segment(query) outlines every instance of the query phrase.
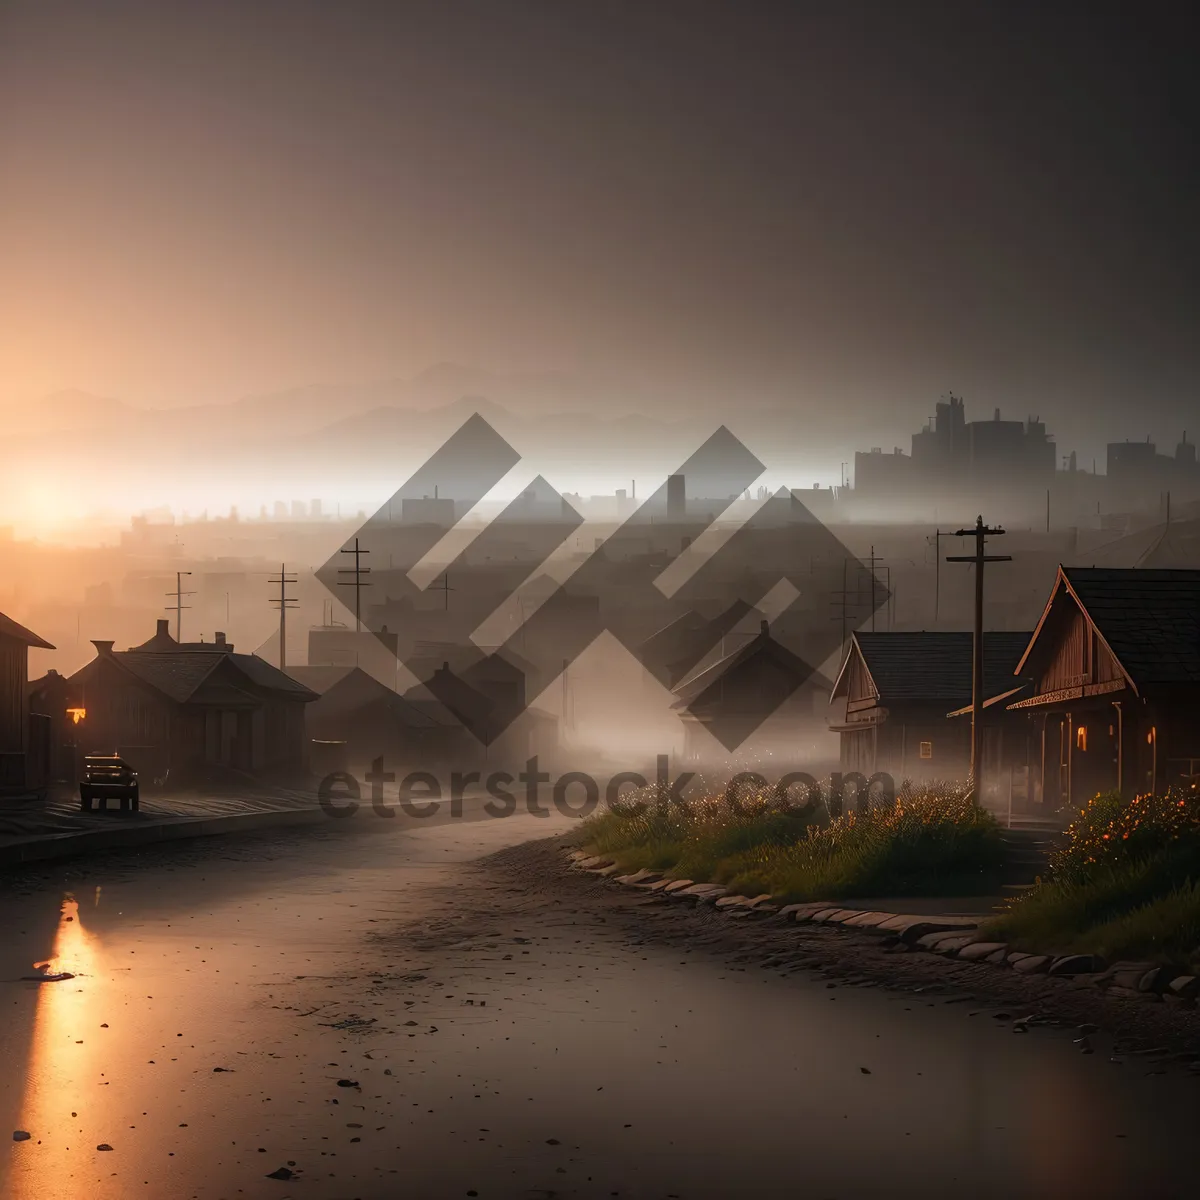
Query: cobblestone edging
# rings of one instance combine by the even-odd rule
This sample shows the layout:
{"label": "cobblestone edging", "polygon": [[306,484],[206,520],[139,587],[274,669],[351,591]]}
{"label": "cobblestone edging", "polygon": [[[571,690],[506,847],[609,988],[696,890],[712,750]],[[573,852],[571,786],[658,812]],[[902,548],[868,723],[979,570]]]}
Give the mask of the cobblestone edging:
{"label": "cobblestone edging", "polygon": [[989,940],[980,933],[978,918],[949,915],[918,915],[845,908],[827,901],[785,905],[767,893],[753,897],[731,894],[721,885],[669,879],[648,869],[624,874],[611,858],[576,850],[568,851],[574,869],[612,879],[615,883],[682,902],[712,905],[732,919],[769,918],[800,923],[836,924],[885,938],[891,952],[922,952],[965,961],[987,963],[1023,974],[1088,977],[1111,997],[1138,1002],[1165,1003],[1192,1009],[1200,996],[1200,976],[1180,974],[1176,969],[1148,962],[1118,962],[1110,964],[1091,954],[1030,954],[1010,949],[1008,944]]}

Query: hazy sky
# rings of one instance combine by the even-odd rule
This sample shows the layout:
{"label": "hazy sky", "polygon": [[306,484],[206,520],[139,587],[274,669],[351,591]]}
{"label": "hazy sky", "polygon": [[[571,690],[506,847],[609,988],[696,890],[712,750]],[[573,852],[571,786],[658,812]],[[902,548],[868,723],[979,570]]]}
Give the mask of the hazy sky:
{"label": "hazy sky", "polygon": [[896,409],[922,416],[948,387],[981,411],[1041,412],[1061,436],[1103,421],[1113,436],[1175,435],[1197,402],[1197,114],[1193,35],[1185,5],[754,3],[456,0],[0,0],[0,396],[11,402],[67,385],[157,405],[219,399],[306,382],[410,374],[443,359],[503,369],[597,371],[638,381],[666,397],[845,405],[854,417]]}

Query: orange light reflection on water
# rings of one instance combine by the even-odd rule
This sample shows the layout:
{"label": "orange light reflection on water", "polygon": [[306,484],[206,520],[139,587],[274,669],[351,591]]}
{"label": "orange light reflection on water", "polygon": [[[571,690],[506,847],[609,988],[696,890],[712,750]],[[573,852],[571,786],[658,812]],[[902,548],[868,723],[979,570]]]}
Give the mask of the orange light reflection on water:
{"label": "orange light reflection on water", "polygon": [[[96,1097],[98,1080],[95,1076],[99,1017],[95,1010],[95,988],[102,954],[99,942],[80,920],[80,906],[72,896],[65,897],[50,959],[35,968],[49,975],[70,972],[74,979],[37,984],[38,994],[19,1127],[32,1135],[23,1147],[10,1182],[11,1200],[53,1200],[87,1194],[83,1179],[95,1179],[96,1143],[88,1141],[87,1126],[91,1125],[83,1096]],[[101,1096],[86,1103],[104,1103]]]}

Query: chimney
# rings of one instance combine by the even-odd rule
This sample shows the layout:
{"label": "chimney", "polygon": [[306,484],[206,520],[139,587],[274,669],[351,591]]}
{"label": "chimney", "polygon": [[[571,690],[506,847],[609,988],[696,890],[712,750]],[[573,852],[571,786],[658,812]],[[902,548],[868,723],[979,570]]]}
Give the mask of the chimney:
{"label": "chimney", "polygon": [[226,642],[226,634],[222,631],[217,631],[214,635],[214,642],[217,647],[224,650],[232,650],[232,646]]}
{"label": "chimney", "polygon": [[114,641],[110,640],[92,640],[92,643],[96,650],[98,656],[106,657],[111,655],[113,651]]}
{"label": "chimney", "polygon": [[156,623],[156,637],[169,637],[169,620],[164,618],[159,618]]}

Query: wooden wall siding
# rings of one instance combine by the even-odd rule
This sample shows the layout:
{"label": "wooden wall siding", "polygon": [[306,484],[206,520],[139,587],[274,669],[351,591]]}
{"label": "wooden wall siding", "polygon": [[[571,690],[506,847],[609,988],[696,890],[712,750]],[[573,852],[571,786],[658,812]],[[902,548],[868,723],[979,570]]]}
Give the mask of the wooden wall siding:
{"label": "wooden wall siding", "polygon": [[1044,694],[1087,684],[1110,682],[1123,679],[1124,675],[1116,661],[1096,633],[1080,608],[1069,596],[1063,594],[1060,600],[1061,609],[1048,624],[1042,635],[1049,643],[1049,654],[1037,691]]}
{"label": "wooden wall siding", "polygon": [[26,689],[27,657],[27,648],[24,644],[5,638],[0,638],[0,752],[21,754],[27,745]]}
{"label": "wooden wall siding", "polygon": [[1050,641],[1049,652],[1038,688],[1038,692],[1053,692],[1091,682],[1091,627],[1076,602],[1064,594],[1061,598],[1059,611],[1041,635]]}
{"label": "wooden wall siding", "polygon": [[840,741],[840,765],[845,770],[857,770],[869,774],[874,771],[875,744],[875,736],[871,728],[858,732],[842,733]]}
{"label": "wooden wall siding", "polygon": [[874,687],[860,653],[855,648],[849,665],[847,698],[849,703],[877,698],[878,693]]}
{"label": "wooden wall siding", "polygon": [[171,718],[168,703],[134,683],[113,667],[102,665],[89,681],[84,705],[87,711],[83,727],[98,740],[95,749],[102,750],[119,745],[138,746],[160,746],[170,742]]}
{"label": "wooden wall siding", "polygon": [[1099,683],[1125,679],[1124,674],[1116,660],[1094,631],[1091,636],[1093,640],[1092,655],[1092,682]]}

